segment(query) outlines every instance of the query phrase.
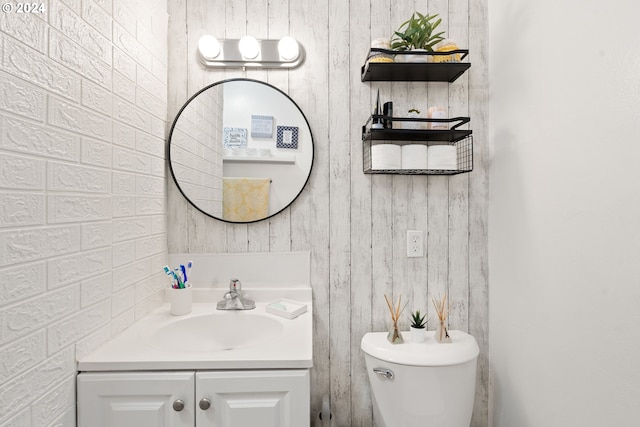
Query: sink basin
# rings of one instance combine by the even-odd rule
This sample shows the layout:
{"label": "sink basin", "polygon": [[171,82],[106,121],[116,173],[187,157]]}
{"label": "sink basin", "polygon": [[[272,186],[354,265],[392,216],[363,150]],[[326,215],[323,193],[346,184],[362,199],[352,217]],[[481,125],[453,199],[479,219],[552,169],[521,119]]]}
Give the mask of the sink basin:
{"label": "sink basin", "polygon": [[170,323],[163,325],[149,335],[143,336],[143,340],[156,348],[192,352],[213,352],[229,350],[258,345],[263,342],[276,339],[283,333],[284,328],[281,322],[269,316],[258,313],[245,311],[239,312],[225,311],[179,319]]}
{"label": "sink basin", "polygon": [[[311,294],[298,300],[308,303],[308,311],[292,319],[277,316],[266,311],[267,303],[258,301],[254,310],[226,311],[216,310],[215,303],[220,297],[217,292],[208,302],[193,302],[192,313],[182,316],[171,316],[169,304],[164,304],[151,312],[90,353],[78,358],[78,369],[84,371],[146,371],[169,370],[282,369],[308,368],[313,366],[313,332]],[[265,294],[260,297],[272,302],[283,293],[279,290],[271,294]]]}

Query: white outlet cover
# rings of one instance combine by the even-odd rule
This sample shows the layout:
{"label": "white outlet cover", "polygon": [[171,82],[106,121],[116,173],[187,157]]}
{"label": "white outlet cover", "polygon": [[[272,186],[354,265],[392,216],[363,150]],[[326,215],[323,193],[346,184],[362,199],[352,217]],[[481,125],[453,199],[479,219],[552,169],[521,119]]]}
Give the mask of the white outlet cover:
{"label": "white outlet cover", "polygon": [[407,257],[424,257],[424,232],[421,230],[407,230]]}

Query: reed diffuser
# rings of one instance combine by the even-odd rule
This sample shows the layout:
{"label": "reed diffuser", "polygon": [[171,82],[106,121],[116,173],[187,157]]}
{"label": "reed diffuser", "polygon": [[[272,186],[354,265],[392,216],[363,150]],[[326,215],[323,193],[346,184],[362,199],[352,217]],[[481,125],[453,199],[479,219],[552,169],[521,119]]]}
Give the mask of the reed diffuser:
{"label": "reed diffuser", "polygon": [[399,296],[397,305],[393,305],[385,294],[384,297],[391,315],[392,325],[390,328],[387,338],[392,344],[400,344],[404,342],[403,338],[398,326],[398,321],[407,304],[406,302],[401,309],[401,295]]}
{"label": "reed diffuser", "polygon": [[446,321],[448,313],[447,308],[447,295],[445,294],[443,298],[437,297],[439,298],[432,297],[432,301],[436,311],[439,321],[435,334],[435,338],[438,342],[443,343],[450,343],[451,339],[448,333],[446,326]]}

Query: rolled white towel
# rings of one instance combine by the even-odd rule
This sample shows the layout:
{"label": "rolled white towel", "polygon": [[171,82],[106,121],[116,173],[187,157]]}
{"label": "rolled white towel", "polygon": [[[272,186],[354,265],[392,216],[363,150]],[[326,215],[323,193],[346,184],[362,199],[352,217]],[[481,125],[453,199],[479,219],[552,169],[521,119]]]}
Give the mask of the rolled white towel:
{"label": "rolled white towel", "polygon": [[402,169],[428,169],[427,154],[427,146],[423,144],[409,144],[402,146]]}
{"label": "rolled white towel", "polygon": [[371,146],[371,157],[372,169],[378,170],[391,169],[401,169],[401,161],[402,157],[400,145],[392,144],[376,144]]}
{"label": "rolled white towel", "polygon": [[434,145],[428,147],[428,169],[451,170],[457,170],[457,150],[456,146],[448,145]]}

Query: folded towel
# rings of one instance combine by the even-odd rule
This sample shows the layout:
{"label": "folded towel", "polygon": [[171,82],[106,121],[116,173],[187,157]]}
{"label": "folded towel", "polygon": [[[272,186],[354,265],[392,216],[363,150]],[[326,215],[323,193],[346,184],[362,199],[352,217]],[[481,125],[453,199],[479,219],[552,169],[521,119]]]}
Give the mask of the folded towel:
{"label": "folded towel", "polygon": [[270,178],[223,178],[223,219],[229,221],[239,222],[260,220],[268,216],[269,210]]}

